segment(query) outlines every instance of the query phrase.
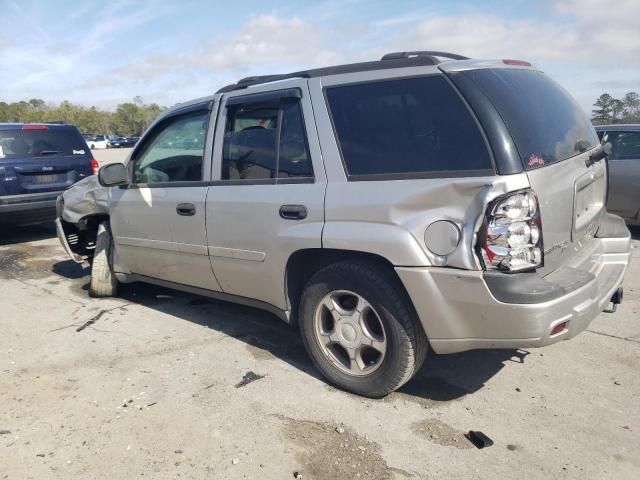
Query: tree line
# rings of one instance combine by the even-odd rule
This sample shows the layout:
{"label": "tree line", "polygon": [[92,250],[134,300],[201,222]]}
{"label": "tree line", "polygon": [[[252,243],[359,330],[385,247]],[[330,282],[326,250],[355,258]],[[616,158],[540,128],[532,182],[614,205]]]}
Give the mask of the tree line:
{"label": "tree line", "polygon": [[[101,134],[111,134],[125,136],[141,135],[159,114],[163,112],[166,108],[155,103],[145,104],[140,97],[135,97],[132,102],[120,103],[113,112],[79,105],[64,101],[57,106],[49,104],[41,99],[33,99],[10,103],[0,101],[0,122],[16,122],[21,123],[36,122],[62,122],[76,125],[82,133]],[[600,95],[594,104],[591,117],[592,123],[596,125],[618,123],[640,123],[640,95],[635,92],[628,92],[620,100],[607,93]]]}
{"label": "tree line", "polygon": [[145,104],[140,97],[135,97],[132,102],[120,103],[114,111],[101,110],[95,107],[87,107],[64,101],[57,105],[49,104],[41,99],[33,99],[10,103],[0,101],[0,122],[35,123],[61,122],[76,125],[81,132],[87,134],[95,134],[129,136],[140,136],[144,131],[165,108],[154,103]]}
{"label": "tree line", "polygon": [[640,123],[640,95],[635,92],[628,92],[620,99],[615,98],[607,93],[601,94],[593,105],[592,115],[591,119],[593,124],[597,125],[621,123]]}

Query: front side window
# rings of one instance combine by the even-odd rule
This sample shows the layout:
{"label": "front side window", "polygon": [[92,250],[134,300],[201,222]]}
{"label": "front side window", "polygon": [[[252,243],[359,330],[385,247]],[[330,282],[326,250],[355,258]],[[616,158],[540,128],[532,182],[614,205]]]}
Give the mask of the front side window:
{"label": "front side window", "polygon": [[311,178],[313,174],[300,103],[295,99],[283,99],[272,102],[252,103],[228,106],[223,148],[222,180],[263,180],[281,178]]}
{"label": "front side window", "polygon": [[378,81],[326,88],[326,97],[345,166],[350,178],[366,175],[387,175],[409,178],[425,176],[443,176],[462,171],[469,175],[473,171],[490,173],[492,168],[490,157],[482,135],[467,108],[456,92],[441,75],[414,78]]}
{"label": "front side window", "polygon": [[609,142],[612,146],[612,150],[608,160],[640,160],[640,132],[607,132],[603,139],[604,142]]}
{"label": "front side window", "polygon": [[208,111],[200,111],[170,118],[157,127],[157,132],[151,134],[151,139],[133,162],[133,182],[140,184],[149,184],[171,182],[196,181],[202,180],[203,156],[208,116]]}

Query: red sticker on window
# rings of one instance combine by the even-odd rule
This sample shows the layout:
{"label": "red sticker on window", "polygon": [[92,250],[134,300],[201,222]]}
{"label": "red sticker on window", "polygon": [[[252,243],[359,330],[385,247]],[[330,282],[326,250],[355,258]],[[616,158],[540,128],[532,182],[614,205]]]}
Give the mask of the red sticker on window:
{"label": "red sticker on window", "polygon": [[532,154],[529,159],[528,162],[528,166],[534,166],[538,165],[539,166],[543,166],[545,163],[544,159],[534,154]]}

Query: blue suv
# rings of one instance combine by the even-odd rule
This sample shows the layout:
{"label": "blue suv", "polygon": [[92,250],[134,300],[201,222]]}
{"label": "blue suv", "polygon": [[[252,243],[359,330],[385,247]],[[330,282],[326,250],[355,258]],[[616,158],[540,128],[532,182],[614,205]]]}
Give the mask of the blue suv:
{"label": "blue suv", "polygon": [[0,224],[11,224],[22,225],[47,222],[55,219],[56,197],[67,188],[82,179],[96,173],[99,167],[98,162],[94,159],[88,146],[75,126],[63,124],[38,124],[0,123]]}

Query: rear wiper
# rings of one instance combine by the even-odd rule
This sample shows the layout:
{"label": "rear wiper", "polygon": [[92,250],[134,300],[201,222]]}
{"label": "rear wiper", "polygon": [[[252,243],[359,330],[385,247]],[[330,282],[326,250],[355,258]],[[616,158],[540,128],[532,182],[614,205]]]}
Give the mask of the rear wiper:
{"label": "rear wiper", "polygon": [[607,157],[611,152],[612,147],[610,143],[605,144],[600,146],[597,151],[590,155],[588,159],[585,161],[585,165],[588,167],[592,166],[595,163]]}
{"label": "rear wiper", "polygon": [[58,154],[62,153],[62,151],[56,150],[42,150],[36,155],[49,155]]}

